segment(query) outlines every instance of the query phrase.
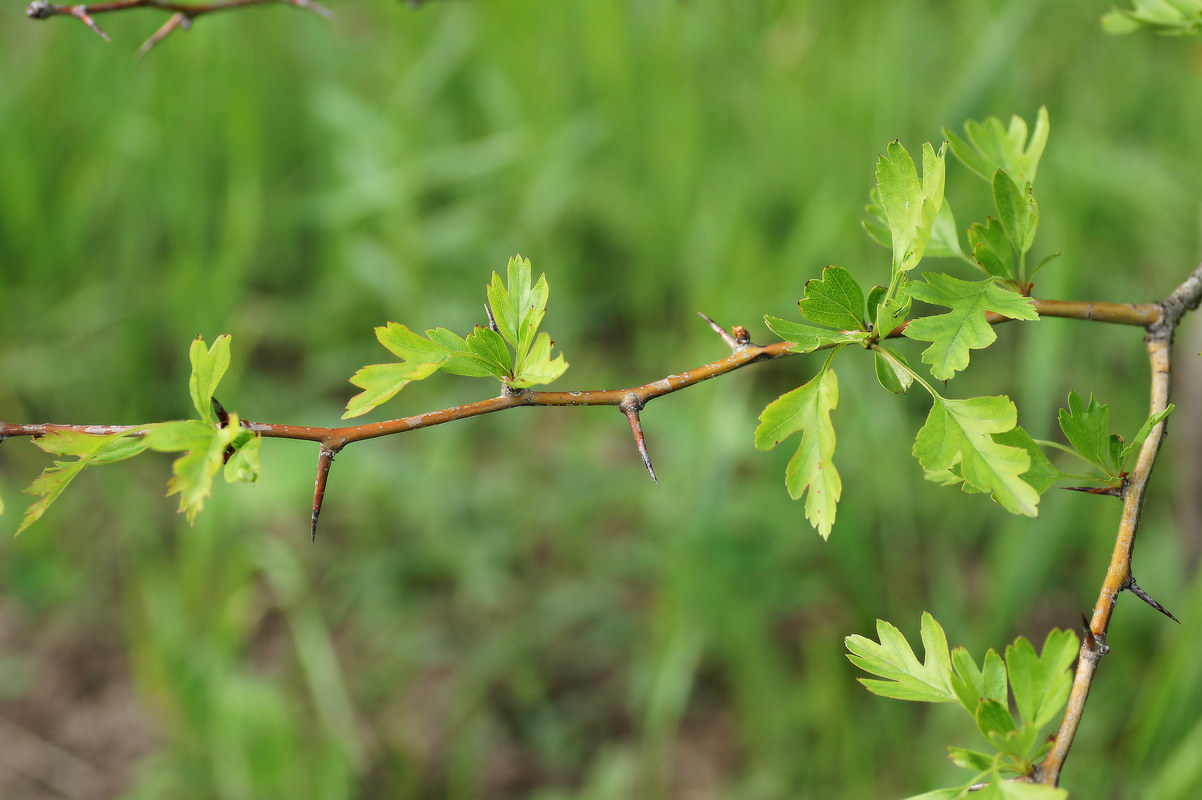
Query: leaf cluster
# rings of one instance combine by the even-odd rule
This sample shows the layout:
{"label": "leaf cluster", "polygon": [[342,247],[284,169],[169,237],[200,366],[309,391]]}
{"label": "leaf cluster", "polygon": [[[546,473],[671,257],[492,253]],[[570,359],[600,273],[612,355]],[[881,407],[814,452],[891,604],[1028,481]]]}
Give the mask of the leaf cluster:
{"label": "leaf cluster", "polygon": [[[807,519],[826,538],[832,528],[842,487],[834,461],[836,437],[830,414],[838,402],[838,381],[832,365],[837,354],[851,345],[872,352],[877,379],[886,391],[904,395],[916,381],[931,395],[932,407],[912,449],[929,479],[989,495],[1012,513],[1035,516],[1040,495],[1059,477],[1035,442],[1017,424],[1017,411],[1008,397],[946,398],[916,372],[902,352],[887,343],[899,336],[928,344],[920,356],[935,380],[948,381],[968,367],[972,350],[986,348],[996,340],[992,315],[1034,322],[1039,317],[1025,292],[1030,282],[1025,258],[1033,243],[1039,212],[1031,188],[1050,128],[1046,111],[1041,109],[1033,132],[1016,116],[1007,127],[994,119],[966,124],[966,139],[949,134],[950,148],[973,172],[989,180],[998,215],[968,228],[971,256],[962,250],[953,213],[944,196],[947,146],[922,145],[922,173],[905,147],[895,140],[878,159],[866,230],[892,252],[889,283],[865,291],[845,267],[827,265],[820,278],[808,281],[798,306],[805,324],[766,316],[766,325],[799,353],[831,348],[831,355],[812,380],[768,404],[756,432],[756,446],[767,450],[796,432],[802,439],[786,470],[786,486],[795,500],[805,496]],[[912,280],[913,269],[928,255],[959,257],[985,274],[981,280],[967,280],[940,272]],[[948,310],[911,319],[916,302],[943,307]]]}
{"label": "leaf cluster", "polygon": [[[856,634],[845,638],[850,662],[877,678],[859,678],[870,691],[884,697],[912,701],[956,704],[967,712],[992,750],[986,751],[950,746],[948,755],[957,765],[973,771],[973,777],[962,785],[910,798],[945,798],[986,797],[1037,800],[1068,797],[1064,790],[1011,780],[1015,777],[1029,777],[1051,744],[1041,731],[1056,719],[1067,700],[1072,681],[1071,668],[1080,642],[1071,631],[1053,630],[1047,636],[1038,655],[1029,640],[1020,637],[1005,649],[1004,658],[991,648],[979,665],[964,647],[950,649],[943,627],[928,613],[923,613],[920,633],[925,658],[920,662],[906,638],[894,625],[880,619],[877,623],[877,641]],[[988,782],[986,788],[970,793],[970,786]]]}
{"label": "leaf cluster", "polygon": [[168,495],[180,494],[180,509],[192,523],[203,507],[217,472],[223,470],[226,482],[254,482],[259,476],[261,437],[242,426],[236,414],[227,414],[212,396],[230,364],[230,335],[221,335],[207,349],[201,337],[193,341],[189,354],[191,369],[189,390],[199,418],[135,426],[124,432],[101,435],[76,430],[52,431],[33,440],[40,449],[55,456],[74,456],[73,460],[55,460],[24,492],[38,497],[26,510],[17,535],[41,518],[68,485],[87,467],[110,464],[129,459],[147,450],[182,453],[173,463],[173,475],[168,484]]}
{"label": "leaf cluster", "polygon": [[439,371],[464,376],[497,378],[509,389],[521,389],[550,382],[561,376],[568,366],[562,355],[552,356],[553,343],[547,333],[538,331],[546,310],[550,290],[544,274],[531,286],[532,271],[530,261],[517,256],[508,261],[506,285],[495,271],[487,290],[490,326],[478,325],[464,338],[443,327],[426,331],[423,336],[394,321],[375,329],[377,340],[401,361],[364,366],[353,374],[349,382],[363,390],[348,402],[343,418],[353,418],[367,413],[393,397],[409,383],[429,377]]}

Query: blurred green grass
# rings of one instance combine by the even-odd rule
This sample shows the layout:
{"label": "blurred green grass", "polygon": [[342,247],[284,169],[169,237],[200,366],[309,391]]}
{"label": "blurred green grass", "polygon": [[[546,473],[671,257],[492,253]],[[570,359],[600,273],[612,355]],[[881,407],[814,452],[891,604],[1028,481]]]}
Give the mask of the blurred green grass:
{"label": "blurred green grass", "polygon": [[[25,21],[16,2],[0,9],[0,417],[17,421],[134,422],[187,415],[186,346],[195,335],[234,334],[235,362],[220,399],[248,418],[325,425],[339,418],[354,368],[382,358],[370,328],[386,321],[464,329],[480,321],[483,283],[518,251],[551,281],[547,327],[573,365],[557,388],[632,386],[724,355],[696,310],[767,340],[760,315],[790,316],[805,281],[833,262],[876,284],[888,261],[857,227],[878,153],[895,137],[912,149],[967,118],[1051,110],[1053,132],[1040,174],[1041,249],[1065,254],[1039,276],[1041,296],[1142,301],[1164,296],[1199,259],[1201,58],[1196,42],[1101,35],[1096,2],[894,3],[440,2],[412,9],[383,1],[335,4],[333,22],[279,8],[205,17],[139,61],[131,53],[158,23],[149,12],[105,16],[108,45],[73,20]],[[787,452],[754,453],[751,433],[762,405],[815,367],[796,358],[743,371],[652,404],[643,415],[661,486],[648,482],[617,413],[597,409],[514,412],[351,448],[334,469],[317,547],[307,545],[307,519],[315,452],[301,442],[268,442],[260,485],[221,488],[194,529],[161,497],[169,465],[152,457],[83,476],[42,524],[0,546],[6,643],[76,640],[123,654],[105,680],[134,684],[148,739],[140,757],[94,764],[120,778],[125,797],[672,798],[901,797],[959,779],[942,748],[974,739],[954,713],[879,700],[863,691],[842,654],[842,638],[885,616],[913,635],[924,608],[974,652],[1077,623],[1096,598],[1118,510],[1095,498],[1050,494],[1037,521],[1008,518],[986,501],[924,484],[908,449],[925,410],[918,399],[882,397],[869,369],[844,369],[837,423],[845,499],[830,543],[820,542],[782,487]],[[1079,797],[1190,797],[1202,683],[1194,671],[1196,638],[1124,599],[1065,783]],[[1033,435],[1052,436],[1056,409],[1071,387],[1112,403],[1117,426],[1134,430],[1147,400],[1139,334],[1048,320],[1004,330],[955,391],[1012,393]],[[1136,567],[1141,582],[1189,625],[1199,607],[1194,399],[1198,334],[1191,322],[1181,333],[1179,415],[1147,509]],[[20,519],[20,490],[42,467],[41,453],[17,440],[0,449],[6,531]],[[407,389],[388,409],[399,415],[483,397],[491,387],[450,377]],[[36,696],[41,649],[13,646],[3,653],[4,697]],[[980,186],[953,164],[948,191],[962,225],[983,214]],[[43,696],[49,719],[72,716],[79,698]],[[0,704],[1,713],[53,741],[53,734]],[[72,746],[87,761],[94,745],[85,735]]]}

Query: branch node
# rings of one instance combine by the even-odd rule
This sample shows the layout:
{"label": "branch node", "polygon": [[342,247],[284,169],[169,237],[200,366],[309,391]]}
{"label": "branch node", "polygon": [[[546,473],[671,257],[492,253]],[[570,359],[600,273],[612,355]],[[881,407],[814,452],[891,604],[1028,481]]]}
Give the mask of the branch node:
{"label": "branch node", "polygon": [[645,436],[642,428],[639,413],[643,405],[636,394],[631,393],[619,404],[619,408],[626,417],[635,441],[636,447],[649,474],[657,486],[659,485],[657,477],[652,464],[646,444]]}
{"label": "branch node", "polygon": [[1179,619],[1177,618],[1149,594],[1139,586],[1133,576],[1129,576],[1121,588],[1131,592],[1153,608],[1179,624],[1181,624]]}

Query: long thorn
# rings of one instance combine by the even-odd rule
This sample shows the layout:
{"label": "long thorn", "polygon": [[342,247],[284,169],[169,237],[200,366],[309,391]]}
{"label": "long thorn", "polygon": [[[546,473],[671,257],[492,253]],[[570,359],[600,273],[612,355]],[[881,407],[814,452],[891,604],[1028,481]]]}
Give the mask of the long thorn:
{"label": "long thorn", "polygon": [[1174,621],[1181,625],[1180,620],[1176,617],[1144,590],[1138,586],[1133,576],[1127,579],[1122,588],[1130,591],[1150,606]]}
{"label": "long thorn", "polygon": [[319,453],[311,522],[311,544],[315,544],[316,534],[319,517],[323,501],[328,477],[336,451],[323,444]]}
{"label": "long thorn", "polygon": [[632,431],[637,449],[647,470],[654,482],[658,485],[658,480],[652,465],[641,424],[639,413],[642,404],[633,393],[627,400],[620,404],[619,408],[626,417]]}

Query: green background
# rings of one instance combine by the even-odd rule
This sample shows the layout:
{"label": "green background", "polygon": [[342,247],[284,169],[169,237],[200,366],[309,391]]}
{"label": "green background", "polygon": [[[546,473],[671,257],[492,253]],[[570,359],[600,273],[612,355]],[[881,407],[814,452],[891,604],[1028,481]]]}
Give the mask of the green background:
{"label": "green background", "polygon": [[[330,2],[332,21],[281,6],[206,16],[138,61],[132,52],[164,19],[151,10],[100,16],[111,45],[68,17],[33,23],[14,0],[0,6],[0,419],[22,422],[134,423],[188,416],[187,347],[195,335],[233,334],[234,365],[217,395],[250,420],[336,425],[357,367],[386,359],[371,330],[387,321],[465,331],[482,320],[485,281],[519,251],[551,284],[545,327],[573,366],[553,389],[631,387],[723,357],[728,351],[696,311],[770,342],[763,314],[794,318],[804,282],[835,262],[867,285],[886,282],[889,258],[858,227],[877,156],[896,137],[912,151],[967,119],[1051,111],[1052,133],[1037,184],[1043,219],[1034,254],[1064,253],[1036,279],[1039,297],[1147,302],[1165,296],[1195,265],[1202,250],[1202,51],[1196,41],[1102,34],[1103,3],[572,1]],[[887,617],[914,639],[924,608],[973,653],[1079,623],[1097,597],[1119,511],[1115,501],[1053,490],[1035,521],[1010,517],[988,500],[925,483],[909,448],[926,411],[922,396],[886,396],[866,359],[843,358],[836,461],[846,488],[830,543],[821,542],[782,485],[791,445],[756,453],[751,435],[763,405],[813,374],[816,356],[755,366],[652,403],[642,415],[661,486],[649,481],[616,409],[523,409],[354,446],[337,459],[315,547],[307,539],[316,446],[269,440],[258,486],[219,486],[194,528],[163,497],[170,459],[153,455],[83,475],[41,523],[15,539],[0,536],[0,794],[17,797],[234,798],[900,798],[967,777],[944,758],[946,745],[983,746],[963,712],[876,699],[857,684],[841,640]],[[1199,329],[1191,319],[1178,334],[1177,413],[1152,489],[1134,567],[1141,584],[1184,621],[1181,628],[1124,596],[1064,781],[1077,797],[1190,797],[1202,775],[1198,552]],[[1006,327],[948,394],[1010,393],[1035,437],[1056,436],[1055,415],[1070,388],[1110,403],[1116,428],[1130,435],[1146,415],[1147,367],[1138,330],[1047,320]],[[22,439],[0,447],[1,532],[12,533],[45,456]],[[430,410],[495,394],[487,381],[440,376],[408,389],[371,419]],[[962,227],[986,214],[986,185],[953,162],[947,191]]]}

